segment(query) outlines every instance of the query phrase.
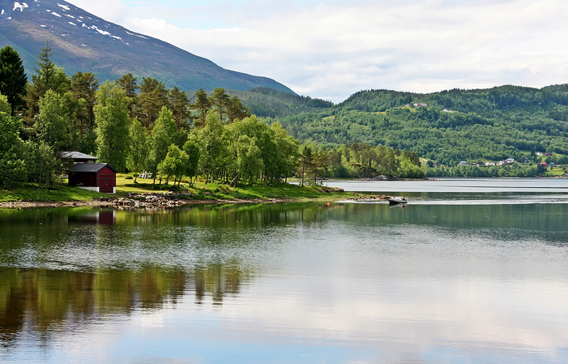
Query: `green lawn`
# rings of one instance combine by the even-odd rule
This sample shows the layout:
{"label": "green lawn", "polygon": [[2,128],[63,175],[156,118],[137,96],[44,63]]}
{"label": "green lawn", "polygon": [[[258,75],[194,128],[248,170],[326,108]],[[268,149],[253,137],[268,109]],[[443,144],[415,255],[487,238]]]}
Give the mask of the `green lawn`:
{"label": "green lawn", "polygon": [[328,192],[322,187],[301,187],[293,185],[284,184],[274,187],[251,186],[238,188],[217,184],[207,184],[198,181],[193,186],[189,187],[189,180],[184,179],[180,189],[173,189],[172,184],[159,186],[157,181],[153,186],[153,180],[138,179],[136,184],[127,174],[117,174],[117,195],[102,194],[71,187],[63,186],[56,190],[40,189],[35,184],[25,184],[9,190],[0,188],[0,202],[15,202],[19,201],[32,202],[88,201],[103,196],[112,196],[123,197],[129,193],[166,193],[171,191],[184,194],[187,199],[204,200],[267,200],[276,199],[309,200],[318,199],[333,200],[353,196],[349,193]]}

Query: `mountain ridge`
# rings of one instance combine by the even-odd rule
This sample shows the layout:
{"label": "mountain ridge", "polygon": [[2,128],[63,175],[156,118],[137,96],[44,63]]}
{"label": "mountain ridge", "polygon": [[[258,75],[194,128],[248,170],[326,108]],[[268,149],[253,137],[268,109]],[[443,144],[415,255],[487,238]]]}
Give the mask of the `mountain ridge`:
{"label": "mountain ridge", "polygon": [[269,78],[249,75],[244,73],[224,69],[208,59],[193,54],[173,45],[155,38],[132,31],[98,17],[74,5],[61,0],[36,0],[25,2],[0,0],[0,46],[9,45],[13,47],[20,53],[28,74],[33,70],[40,50],[48,40],[53,51],[53,61],[71,74],[78,72],[92,72],[101,80],[114,80],[127,73],[132,73],[139,77],[155,77],[170,87],[177,86],[184,90],[195,90],[202,88],[209,90],[218,87],[239,90],[246,90],[259,87],[267,87],[294,94],[290,88]]}

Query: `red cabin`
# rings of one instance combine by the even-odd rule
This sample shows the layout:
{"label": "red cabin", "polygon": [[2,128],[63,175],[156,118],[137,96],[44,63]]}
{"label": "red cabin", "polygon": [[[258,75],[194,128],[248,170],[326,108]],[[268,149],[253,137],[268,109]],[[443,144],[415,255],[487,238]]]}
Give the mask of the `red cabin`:
{"label": "red cabin", "polygon": [[117,171],[112,168],[109,164],[91,163],[80,163],[73,166],[69,172],[69,185],[83,189],[104,193],[116,193],[116,177]]}

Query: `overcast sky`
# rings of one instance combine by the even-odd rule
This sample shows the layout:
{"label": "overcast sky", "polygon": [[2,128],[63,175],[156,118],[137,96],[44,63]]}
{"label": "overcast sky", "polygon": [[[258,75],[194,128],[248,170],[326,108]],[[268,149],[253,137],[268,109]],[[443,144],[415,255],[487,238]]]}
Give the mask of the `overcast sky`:
{"label": "overcast sky", "polygon": [[103,18],[131,29],[166,41],[197,55],[210,59],[224,68],[272,78],[290,87],[299,94],[327,99],[338,102],[363,89],[392,89],[404,91],[428,92],[454,88],[477,88],[508,84],[538,87],[568,82],[568,0],[355,0],[345,1],[241,0],[235,1],[213,0],[143,0],[69,0],[74,4]]}

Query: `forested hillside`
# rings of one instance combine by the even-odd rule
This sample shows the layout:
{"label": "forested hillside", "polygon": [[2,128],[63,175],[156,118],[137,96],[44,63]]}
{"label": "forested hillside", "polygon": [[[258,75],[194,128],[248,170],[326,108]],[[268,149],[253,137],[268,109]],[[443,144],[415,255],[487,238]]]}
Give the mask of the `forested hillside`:
{"label": "forested hillside", "polygon": [[295,137],[304,142],[313,142],[329,146],[353,143],[365,143],[373,145],[382,145],[396,149],[409,149],[421,156],[444,165],[454,166],[461,161],[497,161],[512,157],[519,161],[527,157],[534,162],[536,152],[554,153],[559,162],[566,163],[564,156],[568,154],[568,85],[557,85],[540,89],[510,86],[506,86],[483,90],[454,90],[428,94],[407,93],[384,90],[374,90],[358,92],[342,103],[326,109],[273,118],[272,121],[278,121]]}

